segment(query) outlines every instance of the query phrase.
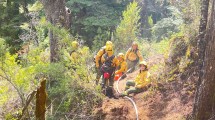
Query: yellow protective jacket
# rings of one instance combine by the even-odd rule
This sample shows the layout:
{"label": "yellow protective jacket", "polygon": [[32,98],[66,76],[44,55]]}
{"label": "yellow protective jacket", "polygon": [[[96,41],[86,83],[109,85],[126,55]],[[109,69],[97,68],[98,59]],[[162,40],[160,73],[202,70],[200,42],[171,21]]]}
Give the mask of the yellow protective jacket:
{"label": "yellow protective jacket", "polygon": [[127,70],[127,65],[126,61],[122,60],[124,61],[119,62],[118,70],[114,73],[118,74],[121,73],[125,73]]}
{"label": "yellow protective jacket", "polygon": [[138,88],[142,88],[149,84],[150,82],[149,78],[150,74],[147,70],[145,71],[140,71],[138,75],[137,76],[134,81],[135,81],[135,87]]}
{"label": "yellow protective jacket", "polygon": [[99,67],[99,64],[103,55],[105,54],[105,46],[101,48],[98,52],[95,57],[95,61],[96,67]]}
{"label": "yellow protective jacket", "polygon": [[133,48],[129,48],[127,52],[126,53],[125,58],[131,61],[134,61],[138,59],[139,57],[139,61],[143,61],[143,57],[138,49],[135,51],[131,49]]}
{"label": "yellow protective jacket", "polygon": [[80,57],[78,52],[77,51],[73,51],[71,54],[70,58],[71,62],[75,64],[79,62],[78,61],[79,57]]}
{"label": "yellow protective jacket", "polygon": [[[119,63],[117,58],[115,56],[112,61],[112,63],[111,67],[115,67],[119,66]],[[102,65],[105,61],[104,55],[106,54],[102,55],[101,60]],[[109,57],[110,57],[110,56],[109,55]]]}

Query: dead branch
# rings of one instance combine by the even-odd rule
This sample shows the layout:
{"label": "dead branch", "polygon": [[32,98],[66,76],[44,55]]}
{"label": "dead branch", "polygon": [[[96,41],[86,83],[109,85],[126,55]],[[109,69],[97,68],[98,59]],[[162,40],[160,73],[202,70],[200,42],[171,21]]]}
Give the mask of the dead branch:
{"label": "dead branch", "polygon": [[23,116],[24,116],[28,106],[29,106],[30,103],[33,99],[37,91],[35,90],[31,92],[27,97],[26,103],[22,110],[22,115],[18,118],[21,120],[22,120]]}

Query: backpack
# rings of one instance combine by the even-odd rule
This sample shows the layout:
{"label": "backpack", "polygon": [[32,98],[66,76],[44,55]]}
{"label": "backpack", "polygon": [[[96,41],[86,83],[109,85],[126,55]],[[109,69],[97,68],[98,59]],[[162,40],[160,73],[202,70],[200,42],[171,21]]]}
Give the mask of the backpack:
{"label": "backpack", "polygon": [[136,54],[137,58],[135,61],[136,62],[140,61],[139,60],[139,56],[137,55],[137,51],[140,49],[136,49],[135,51],[132,50],[132,48],[130,48],[130,52],[133,52]]}
{"label": "backpack", "polygon": [[101,67],[101,69],[100,69],[102,73],[106,72],[110,73],[110,75],[114,72],[115,68],[115,67],[112,66],[112,62],[115,57],[115,55],[113,55],[109,57],[108,57],[107,53],[105,54],[104,55],[105,61]]}

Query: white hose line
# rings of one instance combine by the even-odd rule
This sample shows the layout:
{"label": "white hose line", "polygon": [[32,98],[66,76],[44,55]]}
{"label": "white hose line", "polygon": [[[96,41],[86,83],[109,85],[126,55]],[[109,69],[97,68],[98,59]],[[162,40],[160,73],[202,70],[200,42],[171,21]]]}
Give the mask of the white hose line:
{"label": "white hose line", "polygon": [[[125,96],[125,98],[127,98],[132,104],[135,110],[136,116],[136,120],[139,120],[138,112],[137,107],[134,101],[132,101],[134,100],[129,97]],[[121,93],[119,89],[119,82],[121,79],[123,75],[124,75],[129,71],[131,71],[129,70],[133,68],[130,68],[127,72],[122,75],[117,81],[117,87],[116,85],[117,89],[117,92],[120,94]]]}
{"label": "white hose line", "polygon": [[136,115],[136,120],[139,120],[138,112],[137,107],[134,101],[132,101],[134,100],[129,97],[126,96],[124,97],[131,101],[134,107]]}

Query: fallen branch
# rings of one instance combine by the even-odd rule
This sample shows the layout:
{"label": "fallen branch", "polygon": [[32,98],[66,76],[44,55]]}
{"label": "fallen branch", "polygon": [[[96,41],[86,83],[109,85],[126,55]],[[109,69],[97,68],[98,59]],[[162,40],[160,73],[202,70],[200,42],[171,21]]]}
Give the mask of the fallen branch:
{"label": "fallen branch", "polygon": [[33,91],[28,95],[25,106],[24,107],[22,110],[22,114],[19,119],[21,120],[22,119],[24,115],[26,110],[27,110],[27,106],[28,107],[30,103],[33,99],[37,91],[35,91],[37,90]]}

